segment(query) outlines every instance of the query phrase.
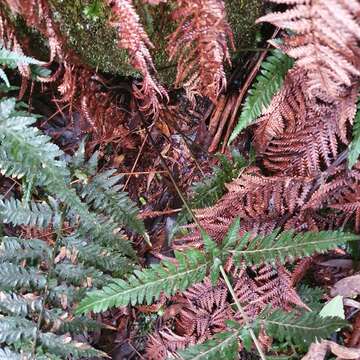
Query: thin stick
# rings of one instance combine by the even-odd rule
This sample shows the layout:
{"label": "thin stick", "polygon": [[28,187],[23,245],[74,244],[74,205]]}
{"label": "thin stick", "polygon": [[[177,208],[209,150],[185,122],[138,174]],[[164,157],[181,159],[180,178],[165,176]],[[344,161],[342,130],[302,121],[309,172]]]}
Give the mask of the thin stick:
{"label": "thin stick", "polygon": [[177,209],[170,209],[162,211],[149,211],[141,213],[139,216],[141,219],[152,218],[161,216],[166,215],[168,215],[180,212],[183,209],[179,208]]}
{"label": "thin stick", "polygon": [[131,172],[122,172],[118,174],[121,175],[127,176],[140,175],[148,175],[152,173],[158,174],[162,174],[167,173],[166,171],[162,170],[156,171],[158,170],[151,170],[147,171]]}
{"label": "thin stick", "polygon": [[250,335],[260,356],[261,360],[266,360],[265,354],[263,352],[260,344],[252,328],[251,321],[242,307],[232,286],[226,273],[222,265],[220,265],[219,268],[223,278],[234,300],[237,307],[243,318],[245,322],[248,327]]}
{"label": "thin stick", "polygon": [[[132,167],[131,172],[135,172],[134,171],[136,167],[143,150],[144,147],[147,139],[148,137],[149,132],[148,131],[144,139],[138,154]],[[125,190],[130,180],[131,176],[132,175],[130,175],[127,180],[124,186],[124,190]],[[147,131],[147,126],[146,129]]]}

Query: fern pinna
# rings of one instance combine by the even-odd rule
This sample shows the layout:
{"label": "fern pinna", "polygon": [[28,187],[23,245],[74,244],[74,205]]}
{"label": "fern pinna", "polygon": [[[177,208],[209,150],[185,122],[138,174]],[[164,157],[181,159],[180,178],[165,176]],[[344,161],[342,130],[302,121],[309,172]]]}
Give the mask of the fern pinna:
{"label": "fern pinna", "polygon": [[[71,160],[65,161],[65,154],[34,126],[36,117],[22,110],[13,97],[0,100],[0,165],[2,174],[22,181],[24,192],[21,200],[13,196],[3,197],[0,202],[1,221],[7,229],[15,229],[8,235],[2,235],[0,249],[0,341],[4,357],[16,359],[59,359],[101,357],[107,355],[84,342],[74,341],[74,336],[98,329],[100,325],[91,319],[73,314],[74,305],[80,300],[87,288],[98,288],[111,279],[111,274],[121,276],[131,270],[136,260],[134,250],[125,235],[118,230],[124,226],[146,237],[144,225],[137,217],[137,208],[121,190],[120,179],[112,169],[98,174],[96,153],[87,163],[84,157],[84,143]],[[28,238],[33,231],[39,238]]]}

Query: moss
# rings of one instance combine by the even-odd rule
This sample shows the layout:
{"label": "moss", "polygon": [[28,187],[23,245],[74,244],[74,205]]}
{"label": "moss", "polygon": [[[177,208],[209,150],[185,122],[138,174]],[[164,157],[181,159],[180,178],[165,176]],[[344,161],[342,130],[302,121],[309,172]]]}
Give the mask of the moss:
{"label": "moss", "polygon": [[258,25],[255,24],[256,19],[262,14],[263,2],[262,0],[229,0],[225,2],[229,21],[231,25],[233,31],[235,42],[236,50],[234,56],[239,49],[253,47],[255,44],[256,36],[258,29]]}
{"label": "moss", "polygon": [[[115,73],[123,75],[130,75],[134,74],[133,68],[129,65],[126,51],[117,47],[117,34],[115,29],[108,25],[109,15],[109,10],[97,0],[50,0],[55,20],[58,24],[63,35],[67,38],[68,44],[80,57],[85,63],[104,72]],[[99,16],[90,11],[94,9],[96,4],[100,5]]]}

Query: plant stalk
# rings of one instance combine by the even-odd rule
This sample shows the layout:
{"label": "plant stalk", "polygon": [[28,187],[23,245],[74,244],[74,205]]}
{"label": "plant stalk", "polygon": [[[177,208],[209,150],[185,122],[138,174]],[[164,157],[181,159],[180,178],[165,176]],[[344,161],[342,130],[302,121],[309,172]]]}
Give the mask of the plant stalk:
{"label": "plant stalk", "polygon": [[249,318],[244,310],[241,305],[231,284],[229,279],[222,265],[220,265],[219,268],[223,278],[227,286],[227,287],[231,294],[239,311],[241,314],[245,322],[248,327],[250,335],[258,352],[260,357],[262,360],[266,360],[266,359],[265,355],[257,338],[252,328],[251,322]]}

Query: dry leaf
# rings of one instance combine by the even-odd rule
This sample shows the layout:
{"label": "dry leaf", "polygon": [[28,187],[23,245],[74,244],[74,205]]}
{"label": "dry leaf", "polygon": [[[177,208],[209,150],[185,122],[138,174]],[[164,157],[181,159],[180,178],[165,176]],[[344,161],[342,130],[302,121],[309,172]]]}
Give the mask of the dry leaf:
{"label": "dry leaf", "polygon": [[360,359],[360,349],[354,348],[348,348],[340,345],[334,342],[326,340],[319,343],[315,343],[311,344],[308,353],[301,360],[321,360],[325,359],[327,352],[330,351],[340,359],[348,360],[353,359]]}
{"label": "dry leaf", "polygon": [[331,296],[341,295],[345,297],[352,297],[357,296],[360,292],[360,274],[356,275],[355,275],[344,278],[337,282],[333,287],[331,291]]}

